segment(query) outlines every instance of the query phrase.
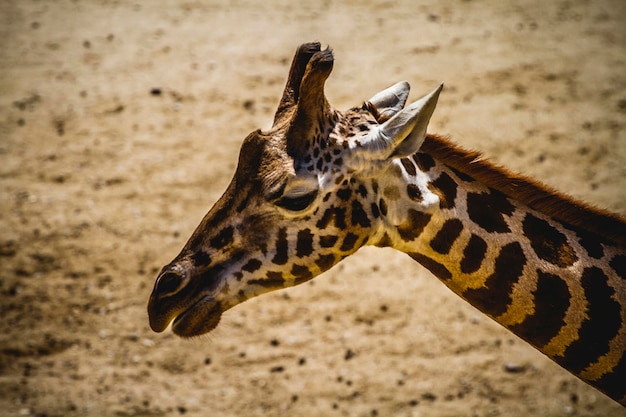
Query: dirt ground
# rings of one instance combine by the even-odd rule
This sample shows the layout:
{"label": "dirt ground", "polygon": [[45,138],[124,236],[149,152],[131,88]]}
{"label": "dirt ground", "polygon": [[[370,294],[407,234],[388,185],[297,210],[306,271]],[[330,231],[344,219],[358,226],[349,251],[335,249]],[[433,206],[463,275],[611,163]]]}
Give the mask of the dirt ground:
{"label": "dirt ground", "polygon": [[626,215],[626,4],[623,0],[517,1],[302,1],[2,0],[0,7],[0,416],[562,416],[625,416],[626,410],[571,375],[452,294],[428,272],[405,255],[391,250],[366,248],[317,279],[299,287],[258,297],[229,311],[214,334],[190,340],[150,332],[145,306],[158,270],[176,255],[202,217],[224,190],[234,170],[240,142],[251,130],[270,126],[296,46],[315,39],[334,47],[336,62],[326,93],[337,108],[351,107],[403,78],[413,85],[413,100],[443,81],[447,82],[430,128],[513,169],[526,173],[577,197]]}

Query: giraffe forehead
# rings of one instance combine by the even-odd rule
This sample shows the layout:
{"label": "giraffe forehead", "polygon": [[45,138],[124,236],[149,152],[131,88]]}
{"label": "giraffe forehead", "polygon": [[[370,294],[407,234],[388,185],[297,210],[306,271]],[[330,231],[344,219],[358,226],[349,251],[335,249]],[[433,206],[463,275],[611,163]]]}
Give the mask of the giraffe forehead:
{"label": "giraffe forehead", "polygon": [[334,139],[340,143],[346,141],[348,142],[357,140],[361,137],[366,136],[373,127],[379,124],[374,114],[370,111],[368,106],[364,106],[360,108],[354,108],[347,110],[339,120],[335,128],[331,134]]}

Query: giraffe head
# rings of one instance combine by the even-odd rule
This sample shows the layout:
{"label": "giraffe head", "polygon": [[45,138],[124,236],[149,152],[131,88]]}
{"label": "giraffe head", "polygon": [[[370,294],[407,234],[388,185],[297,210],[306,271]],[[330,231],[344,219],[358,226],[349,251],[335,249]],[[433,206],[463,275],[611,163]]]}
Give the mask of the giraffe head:
{"label": "giraffe head", "polygon": [[186,337],[204,334],[216,327],[224,311],[256,295],[302,283],[322,273],[366,244],[380,244],[384,234],[387,208],[379,197],[382,179],[398,159],[416,152],[424,139],[427,125],[442,87],[405,108],[409,90],[408,82],[401,82],[375,95],[363,105],[341,112],[334,109],[325,98],[324,85],[333,68],[333,55],[329,49],[321,50],[319,43],[303,44],[295,54],[285,89],[270,131],[254,131],[244,140],[234,177],[224,194],[204,218],[178,256],[162,269],[157,279],[147,307],[153,331],[162,332],[173,319],[173,333]]}

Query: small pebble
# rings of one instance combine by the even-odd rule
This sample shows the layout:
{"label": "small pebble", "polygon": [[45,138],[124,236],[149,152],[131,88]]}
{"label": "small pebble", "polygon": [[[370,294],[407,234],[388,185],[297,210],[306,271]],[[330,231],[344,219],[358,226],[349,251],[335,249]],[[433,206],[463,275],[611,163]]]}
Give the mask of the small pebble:
{"label": "small pebble", "polygon": [[513,363],[507,363],[504,365],[504,369],[506,372],[513,373],[521,373],[525,371],[526,370],[526,366],[521,364]]}

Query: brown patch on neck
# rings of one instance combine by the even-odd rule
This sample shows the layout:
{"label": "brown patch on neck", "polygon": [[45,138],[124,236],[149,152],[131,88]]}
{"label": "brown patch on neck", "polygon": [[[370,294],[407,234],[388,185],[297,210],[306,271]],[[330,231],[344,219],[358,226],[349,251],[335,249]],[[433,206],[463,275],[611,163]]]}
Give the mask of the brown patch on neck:
{"label": "brown patch on neck", "polygon": [[626,220],[618,215],[577,200],[536,181],[524,176],[516,174],[485,159],[481,153],[464,149],[455,144],[448,139],[437,135],[428,134],[420,150],[433,157],[514,199],[559,221],[574,226],[617,244],[626,245]]}

